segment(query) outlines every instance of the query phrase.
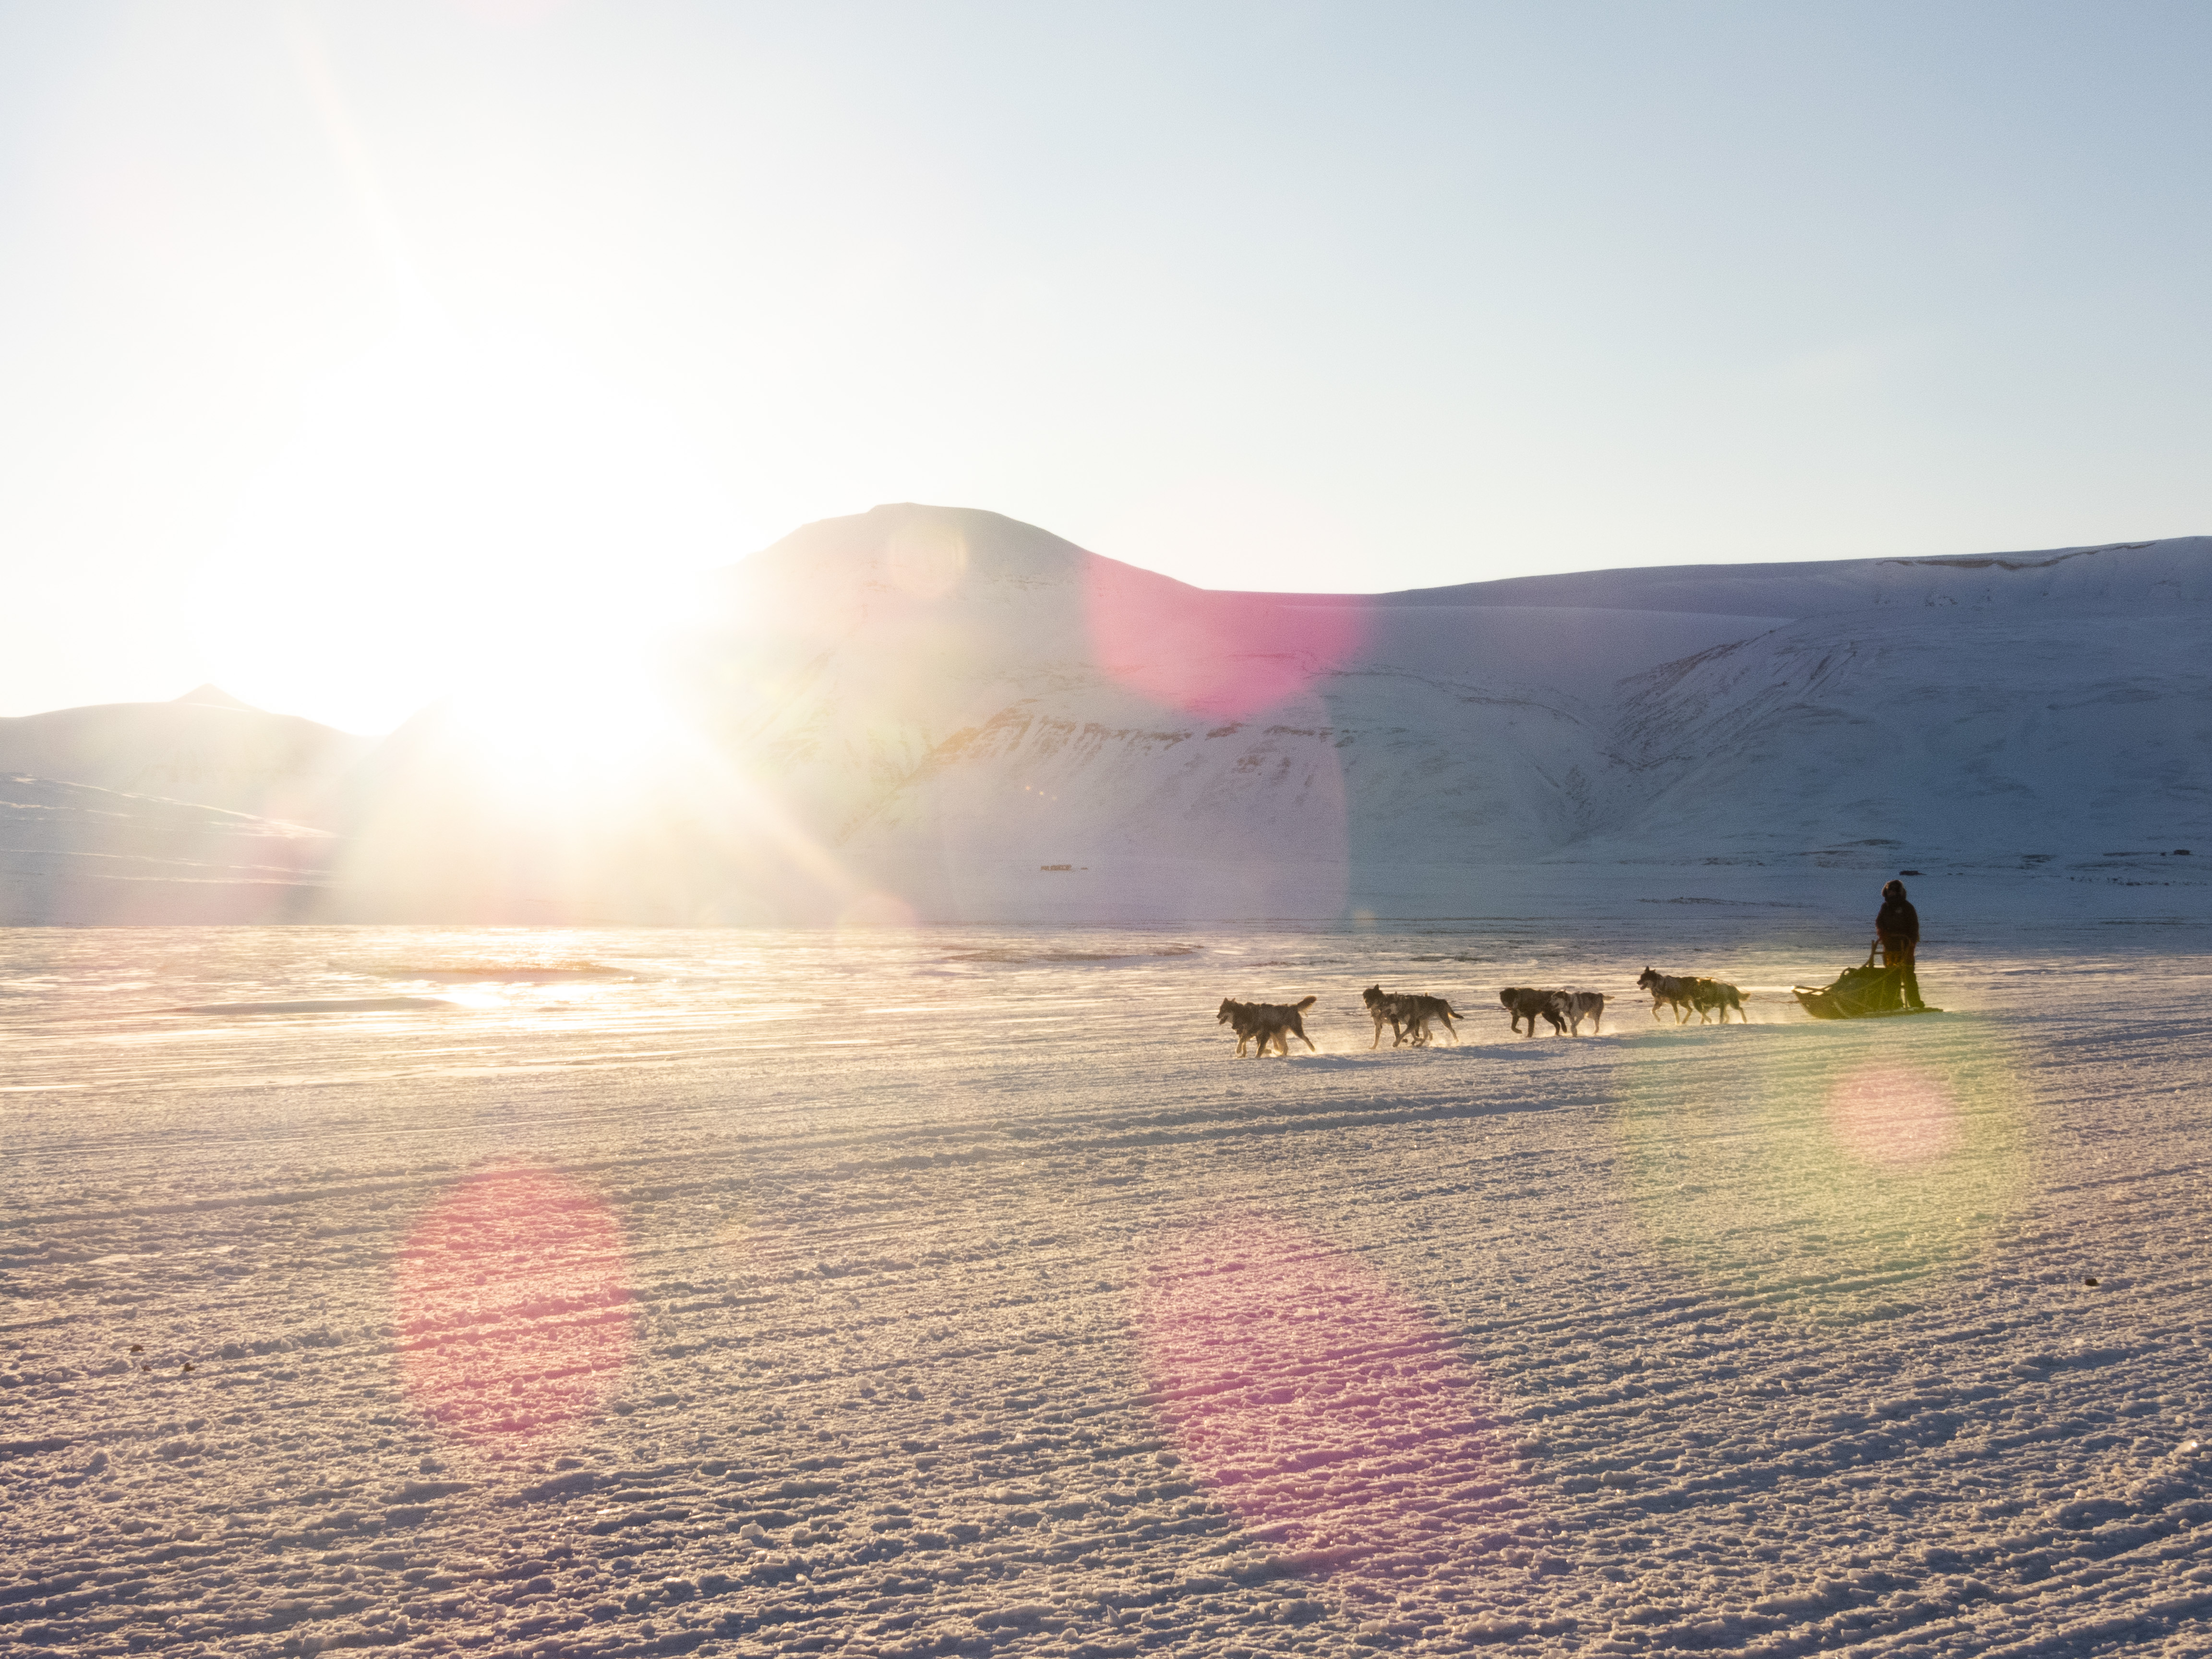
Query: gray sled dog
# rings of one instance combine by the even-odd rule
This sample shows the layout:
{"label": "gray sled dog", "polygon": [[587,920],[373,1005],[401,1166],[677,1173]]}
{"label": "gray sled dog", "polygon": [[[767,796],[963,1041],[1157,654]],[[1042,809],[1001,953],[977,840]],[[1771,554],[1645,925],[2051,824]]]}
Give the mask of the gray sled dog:
{"label": "gray sled dog", "polygon": [[1729,1012],[1732,1008],[1743,1023],[1749,1023],[1742,1005],[1750,996],[1732,985],[1709,978],[1699,978],[1692,981],[1692,1003],[1699,1015],[1701,1023],[1705,1023],[1708,1011],[1717,1010],[1720,1023],[1727,1024]]}
{"label": "gray sled dog", "polygon": [[1662,1007],[1670,1006],[1674,1010],[1678,1024],[1686,1022],[1688,1012],[1694,1005],[1694,979],[1660,975],[1648,965],[1638,980],[1638,987],[1650,994],[1653,999],[1653,1016],[1656,1021]]}
{"label": "gray sled dog", "polygon": [[1701,1023],[1711,1023],[1711,1014],[1717,1010],[1720,1015],[1720,1023],[1726,1024],[1728,1013],[1732,1008],[1742,1021],[1748,1023],[1742,1003],[1751,998],[1735,986],[1706,977],[1661,975],[1648,966],[1637,983],[1652,994],[1655,1020],[1662,1006],[1673,1006],[1678,1024],[1686,1023],[1690,1012],[1695,1011]]}
{"label": "gray sled dog", "polygon": [[1430,1037],[1428,1020],[1440,1019],[1456,1041],[1454,1019],[1460,1017],[1449,1006],[1448,999],[1417,994],[1385,994],[1376,985],[1365,988],[1361,995],[1375,1023],[1375,1038],[1370,1048],[1378,1047],[1381,1030],[1387,1022],[1394,1032],[1394,1048],[1409,1041],[1413,1046],[1427,1046]]}
{"label": "gray sled dog", "polygon": [[1588,1018],[1592,1023],[1595,1033],[1601,1034],[1601,1019],[1607,999],[1603,994],[1592,991],[1568,990],[1563,994],[1571,1033],[1577,1036],[1582,1020]]}
{"label": "gray sled dog", "polygon": [[1310,995],[1293,1006],[1245,1003],[1224,998],[1217,1014],[1218,1023],[1229,1024],[1238,1037],[1237,1055],[1243,1055],[1248,1041],[1258,1040],[1254,1057],[1265,1056],[1271,1041],[1283,1055],[1287,1056],[1287,1035],[1297,1034],[1310,1050],[1318,1051],[1304,1030],[1301,1014],[1318,1000]]}

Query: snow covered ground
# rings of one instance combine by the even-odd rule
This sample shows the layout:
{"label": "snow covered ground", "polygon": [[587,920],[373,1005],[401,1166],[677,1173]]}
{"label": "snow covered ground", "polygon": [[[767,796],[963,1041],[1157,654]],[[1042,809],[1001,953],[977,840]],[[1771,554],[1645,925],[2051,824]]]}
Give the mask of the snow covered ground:
{"label": "snow covered ground", "polygon": [[[1943,1018],[1823,1025],[1776,993],[1849,960],[1858,921],[1656,908],[1569,929],[1496,919],[1387,932],[968,929],[837,933],[396,929],[14,930],[0,936],[6,1160],[0,1166],[0,1642],[14,1652],[306,1653],[360,1644],[507,1653],[1522,1653],[2201,1654],[2212,1650],[2212,1383],[2205,1273],[2212,928],[2167,915],[1963,930],[1933,913],[1923,984]],[[1662,1026],[1630,993],[1647,960],[1754,988],[1750,1026]],[[1316,1054],[1241,1063],[1212,1013],[1219,998],[1311,994]],[[1494,988],[1570,980],[1616,994],[1601,1036],[1511,1037]],[[1458,1046],[1372,1053],[1359,988],[1440,991],[1466,1014]]]}

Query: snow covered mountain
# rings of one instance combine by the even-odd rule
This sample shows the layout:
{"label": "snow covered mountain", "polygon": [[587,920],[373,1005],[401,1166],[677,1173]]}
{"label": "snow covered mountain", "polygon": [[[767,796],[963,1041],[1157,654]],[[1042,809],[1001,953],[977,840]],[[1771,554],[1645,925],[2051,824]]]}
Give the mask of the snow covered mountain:
{"label": "snow covered mountain", "polygon": [[[1903,867],[1968,884],[1996,905],[2030,879],[2050,902],[2142,883],[2203,890],[2182,848],[2211,849],[2212,673],[2201,640],[2212,610],[2212,539],[2198,538],[2000,556],[1624,569],[1365,596],[1207,592],[1085,551],[1040,530],[985,512],[902,505],[810,526],[711,579],[656,685],[599,684],[524,763],[446,710],[430,710],[365,757],[320,749],[310,820],[339,831],[315,907],[334,919],[473,921],[1134,920],[1537,914],[1641,899],[1786,905]],[[54,765],[26,763],[0,725],[0,767],[137,795],[179,793],[83,744]],[[272,782],[250,798],[179,797],[277,817]]]}
{"label": "snow covered mountain", "polygon": [[2212,597],[2212,541],[2199,538],[1997,557],[1623,570],[1364,597],[1202,593],[993,515],[903,506],[811,526],[729,574],[706,664],[745,688],[722,705],[721,750],[746,776],[770,777],[842,880],[931,915],[1048,919],[1486,913],[1589,890],[1625,897],[1694,871],[1717,896],[1764,901],[1818,874],[1915,867],[2136,879],[2143,860],[2207,840],[2206,761],[2212,758],[2212,688],[2199,640]]}

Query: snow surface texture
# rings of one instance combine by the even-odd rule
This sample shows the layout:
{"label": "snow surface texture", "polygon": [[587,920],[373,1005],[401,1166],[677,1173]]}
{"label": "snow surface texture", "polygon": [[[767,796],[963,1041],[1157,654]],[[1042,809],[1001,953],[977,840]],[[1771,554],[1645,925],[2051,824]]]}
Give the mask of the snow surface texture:
{"label": "snow surface texture", "polygon": [[330,832],[194,803],[132,795],[81,784],[0,774],[0,926],[57,919],[82,923],[128,921],[151,912],[175,923],[265,921],[311,914],[336,842]]}
{"label": "snow surface texture", "polygon": [[[2212,1650],[2205,1143],[2206,927],[2170,914],[2020,929],[1932,923],[1922,983],[1945,1016],[1835,1025],[1806,1020],[1778,988],[1844,966],[1857,932],[1774,912],[1650,908],[1598,928],[1500,921],[1399,933],[942,928],[838,933],[392,929],[16,930],[0,937],[8,1158],[0,1165],[0,1641],[12,1652],[299,1654],[355,1645],[522,1653],[1237,1654],[1360,1652],[2198,1655]],[[1316,996],[1316,1054],[1241,1062],[1212,1011],[1220,998]],[[1601,1036],[1510,1036],[1498,986],[1569,981],[1613,993]],[[1632,984],[1646,962],[1751,988],[1749,1026],[1660,1024]],[[1359,988],[1443,993],[1462,1013],[1460,1045],[1375,1052]]]}
{"label": "snow surface texture", "polygon": [[[0,721],[0,770],[109,789],[99,848],[82,848],[23,794],[0,787],[0,921],[281,920],[790,923],[852,918],[1076,922],[1463,915],[1586,902],[1604,915],[1697,875],[1696,896],[1782,902],[1823,870],[1923,869],[1998,896],[2038,888],[2038,907],[2067,903],[2064,888],[2187,881],[2172,853],[2212,853],[2212,541],[2203,538],[2000,556],[1618,570],[1363,597],[1202,592],[988,513],[904,505],[811,526],[717,576],[659,685],[599,684],[595,664],[548,688],[527,767],[444,709],[429,710],[375,747],[247,711],[170,704]],[[272,887],[252,847],[174,850],[153,793],[334,830],[313,864]],[[141,842],[154,863],[102,865]],[[91,722],[100,743],[58,740]]]}

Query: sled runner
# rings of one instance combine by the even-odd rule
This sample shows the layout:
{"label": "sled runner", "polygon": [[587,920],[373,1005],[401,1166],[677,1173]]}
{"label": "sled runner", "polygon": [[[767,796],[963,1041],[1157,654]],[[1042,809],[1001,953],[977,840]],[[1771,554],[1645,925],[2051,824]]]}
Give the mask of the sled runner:
{"label": "sled runner", "polygon": [[1833,982],[1825,988],[1792,987],[1792,993],[1808,1014],[1817,1018],[1828,1019],[1903,1016],[1943,1012],[1933,1007],[1912,1007],[1905,1005],[1902,988],[1903,968],[1875,967],[1872,951],[1864,964],[1844,970]]}

